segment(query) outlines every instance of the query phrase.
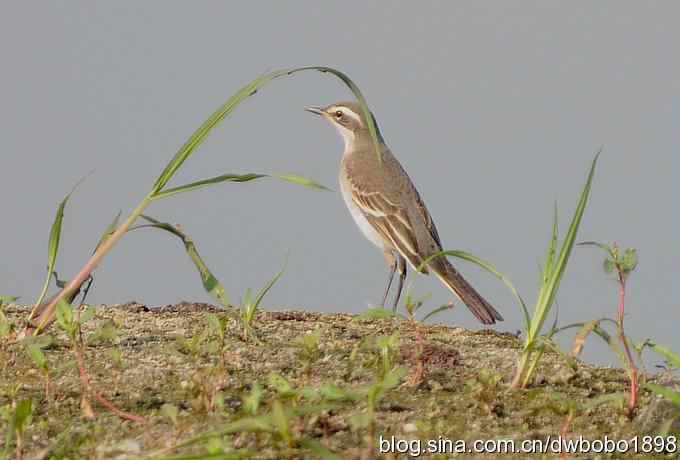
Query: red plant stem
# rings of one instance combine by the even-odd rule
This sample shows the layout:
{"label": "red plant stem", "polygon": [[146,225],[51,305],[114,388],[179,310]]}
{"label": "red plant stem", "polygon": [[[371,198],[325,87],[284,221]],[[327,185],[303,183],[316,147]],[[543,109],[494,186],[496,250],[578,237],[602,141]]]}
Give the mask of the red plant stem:
{"label": "red plant stem", "polygon": [[79,347],[75,347],[74,351],[78,366],[81,381],[86,390],[91,393],[98,402],[107,409],[122,419],[128,420],[145,425],[148,421],[143,417],[131,413],[125,412],[119,409],[112,403],[105,398],[93,388],[85,366],[84,357],[82,351]]}
{"label": "red plant stem", "polygon": [[561,447],[560,458],[562,460],[568,459],[567,450],[562,448],[565,444],[567,435],[569,432],[569,427],[573,420],[574,415],[574,411],[570,410],[561,428],[560,433],[562,445]]}
{"label": "red plant stem", "polygon": [[618,266],[619,290],[618,332],[620,340],[624,349],[628,363],[630,376],[630,386],[629,415],[632,415],[637,405],[638,377],[638,371],[634,361],[625,335],[624,328],[625,300],[626,279],[622,268]]}

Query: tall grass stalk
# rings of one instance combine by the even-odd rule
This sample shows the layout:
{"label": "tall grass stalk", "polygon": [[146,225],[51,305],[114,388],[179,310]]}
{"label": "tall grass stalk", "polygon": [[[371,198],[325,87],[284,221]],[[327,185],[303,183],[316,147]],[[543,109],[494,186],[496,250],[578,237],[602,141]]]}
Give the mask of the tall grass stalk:
{"label": "tall grass stalk", "polygon": [[[259,89],[274,79],[309,70],[332,74],[343,82],[353,92],[361,106],[374,143],[376,153],[380,159],[380,153],[376,127],[365,100],[360,90],[346,74],[329,67],[311,66],[275,71],[262,75],[236,92],[230,99],[211,115],[188,139],[162,171],[151,190],[133,210],[120,226],[101,242],[94,254],[61,291],[48,302],[41,305],[37,302],[30,315],[32,319],[23,331],[24,336],[39,333],[54,320],[57,305],[72,296],[93,271],[153,202],[169,196],[226,181],[233,181],[233,175],[228,174],[168,189],[164,189],[174,175],[202,143],[217,125],[228,116],[244,101],[255,94]],[[303,186],[305,181],[299,181]]]}
{"label": "tall grass stalk", "polygon": [[545,265],[542,276],[542,282],[533,314],[530,319],[524,346],[518,362],[517,370],[511,385],[512,388],[525,388],[531,380],[544,349],[540,337],[541,331],[554,303],[555,298],[568,262],[587,203],[598,158],[602,150],[599,150],[593,159],[589,173],[567,233],[558,255],[557,250],[558,230],[556,209],[553,224],[552,235],[549,246]]}

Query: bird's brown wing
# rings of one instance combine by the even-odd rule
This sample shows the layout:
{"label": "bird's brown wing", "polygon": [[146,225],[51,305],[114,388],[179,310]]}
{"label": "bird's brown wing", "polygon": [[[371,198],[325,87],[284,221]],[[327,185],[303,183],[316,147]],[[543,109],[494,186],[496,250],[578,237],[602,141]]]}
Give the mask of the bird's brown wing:
{"label": "bird's brown wing", "polygon": [[417,204],[417,208],[422,217],[424,222],[430,233],[440,250],[442,247],[439,235],[437,229],[431,216],[418,192],[414,186],[413,191],[415,192],[415,196]]}
{"label": "bird's brown wing", "polygon": [[[390,201],[380,192],[364,192],[352,186],[352,199],[374,229],[404,257],[408,260],[413,267],[419,267],[423,260],[412,224],[407,212],[404,208]],[[423,273],[428,273],[427,268],[423,268]]]}

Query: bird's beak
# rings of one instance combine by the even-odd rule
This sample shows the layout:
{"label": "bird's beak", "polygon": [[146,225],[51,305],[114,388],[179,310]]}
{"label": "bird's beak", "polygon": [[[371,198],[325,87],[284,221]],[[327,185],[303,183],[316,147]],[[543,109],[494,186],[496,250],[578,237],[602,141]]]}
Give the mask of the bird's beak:
{"label": "bird's beak", "polygon": [[320,107],[312,106],[304,108],[306,111],[319,115],[324,115],[325,113],[325,111]]}

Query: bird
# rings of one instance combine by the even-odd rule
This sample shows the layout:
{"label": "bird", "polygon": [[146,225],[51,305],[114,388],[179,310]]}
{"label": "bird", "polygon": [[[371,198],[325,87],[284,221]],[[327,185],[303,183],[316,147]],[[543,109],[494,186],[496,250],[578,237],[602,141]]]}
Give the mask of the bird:
{"label": "bird", "polygon": [[431,271],[463,302],[480,322],[487,325],[503,320],[501,314],[470,285],[445,257],[428,258],[442,251],[441,240],[434,222],[417,189],[404,169],[385,142],[373,114],[369,112],[375,127],[380,153],[379,158],[362,109],[358,102],[339,102],[324,107],[312,106],[305,109],[324,118],[334,126],[343,138],[345,144],[340,167],[339,181],[342,197],[355,222],[365,237],[382,251],[389,268],[389,276],[382,303],[384,307],[397,269],[400,275],[394,302],[395,309],[398,304],[408,269],[407,262],[416,272],[420,268],[422,273],[427,274]]}

